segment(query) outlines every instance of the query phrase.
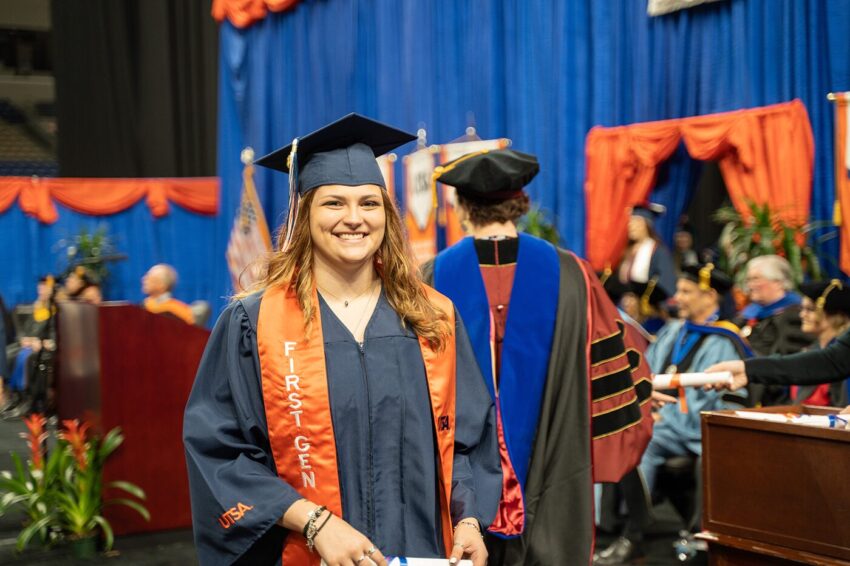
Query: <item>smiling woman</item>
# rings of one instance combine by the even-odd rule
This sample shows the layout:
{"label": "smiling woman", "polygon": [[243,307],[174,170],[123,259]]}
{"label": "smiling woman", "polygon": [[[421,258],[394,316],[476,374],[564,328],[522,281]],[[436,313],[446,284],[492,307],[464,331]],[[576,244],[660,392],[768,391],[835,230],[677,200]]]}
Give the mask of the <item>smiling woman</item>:
{"label": "smiling woman", "polygon": [[[471,558],[476,566],[484,566],[487,556],[481,533],[495,515],[501,483],[494,410],[462,324],[451,301],[420,283],[405,239],[399,214],[387,192],[375,157],[415,138],[409,134],[352,114],[260,159],[257,163],[290,173],[290,214],[258,287],[238,297],[219,321],[207,347],[186,412],[184,428],[196,541],[202,563],[273,563],[283,556],[283,564],[343,565],[387,564],[383,553],[403,556]],[[213,521],[235,507],[245,511],[225,522]]]}

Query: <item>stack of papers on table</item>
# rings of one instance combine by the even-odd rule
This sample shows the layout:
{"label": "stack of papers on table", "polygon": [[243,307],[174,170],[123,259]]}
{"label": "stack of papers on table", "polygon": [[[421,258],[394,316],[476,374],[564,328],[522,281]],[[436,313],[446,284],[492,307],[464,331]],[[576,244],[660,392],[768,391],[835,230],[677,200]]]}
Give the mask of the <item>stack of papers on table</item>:
{"label": "stack of papers on table", "polygon": [[850,421],[850,415],[817,415],[786,413],[772,413],[752,411],[735,411],[736,416],[744,418],[763,421],[795,424],[827,428],[836,428],[843,429],[848,428],[848,421]]}

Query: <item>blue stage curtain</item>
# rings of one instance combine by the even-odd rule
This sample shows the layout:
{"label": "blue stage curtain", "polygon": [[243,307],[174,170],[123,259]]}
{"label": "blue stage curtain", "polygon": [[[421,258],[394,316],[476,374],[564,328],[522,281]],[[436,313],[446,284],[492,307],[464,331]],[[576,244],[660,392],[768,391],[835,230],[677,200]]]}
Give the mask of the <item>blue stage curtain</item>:
{"label": "blue stage curtain", "polygon": [[[222,24],[219,159],[225,210],[235,208],[240,185],[238,155],[243,145],[251,145],[261,154],[348,112],[357,111],[410,130],[425,126],[429,143],[444,143],[462,135],[471,111],[481,137],[510,137],[515,148],[539,155],[542,170],[529,189],[533,198],[555,215],[564,243],[581,254],[584,249],[584,141],[588,128],[697,115],[765,105],[800,98],[807,106],[817,144],[812,214],[815,219],[831,218],[833,199],[833,116],[826,92],[850,88],[850,43],[845,39],[850,20],[850,3],[840,0],[727,0],[654,18],[645,15],[646,2],[617,0],[520,2],[471,0],[397,1],[306,1],[290,12],[272,15],[245,31]],[[675,221],[689,200],[681,191],[693,182],[693,165],[683,158],[669,164],[668,186],[659,187],[654,198],[669,205],[672,211],[661,227],[666,240],[672,236]],[[281,220],[287,201],[285,175],[261,171],[256,182],[272,224]]]}

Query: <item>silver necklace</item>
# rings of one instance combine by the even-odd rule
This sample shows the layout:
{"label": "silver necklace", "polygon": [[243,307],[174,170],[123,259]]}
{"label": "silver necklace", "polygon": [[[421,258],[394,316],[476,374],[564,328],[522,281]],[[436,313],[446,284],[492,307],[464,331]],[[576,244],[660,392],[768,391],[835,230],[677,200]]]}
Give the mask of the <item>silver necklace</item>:
{"label": "silver necklace", "polygon": [[352,301],[353,302],[357,300],[363,296],[368,292],[374,291],[374,281],[369,288],[355,297],[351,299],[346,300],[341,298],[327,290],[317,284],[317,286],[323,293],[328,295],[340,302],[342,302],[346,309]]}
{"label": "silver necklace", "polygon": [[[360,326],[363,321],[366,312],[368,311],[373,299],[375,289],[380,287],[380,285],[373,285],[370,295],[362,312],[354,329],[352,333],[356,341]],[[361,345],[363,343],[358,341]]]}

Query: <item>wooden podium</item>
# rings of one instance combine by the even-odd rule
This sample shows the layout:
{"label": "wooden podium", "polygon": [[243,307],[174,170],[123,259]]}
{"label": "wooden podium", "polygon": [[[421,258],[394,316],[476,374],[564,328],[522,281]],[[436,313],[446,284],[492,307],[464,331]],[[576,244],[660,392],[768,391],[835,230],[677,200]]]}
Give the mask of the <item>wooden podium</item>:
{"label": "wooden podium", "polygon": [[[850,431],[748,419],[736,416],[734,411],[719,411],[702,414],[704,492],[703,531],[698,537],[709,542],[710,565],[850,564]],[[835,413],[839,409],[787,406],[756,409],[761,412],[824,414]]]}
{"label": "wooden podium", "polygon": [[145,522],[136,512],[122,506],[108,507],[106,514],[117,534],[191,527],[191,517],[187,475],[182,440],[183,413],[209,333],[205,330],[162,315],[154,315],[134,305],[115,303],[98,306],[69,302],[59,304],[57,323],[57,359],[56,378],[57,412],[60,419],[77,419],[90,421],[101,432],[120,425],[125,438],[124,443],[108,460],[104,472],[104,481],[123,480],[132,482],[143,488],[147,496],[146,505],[151,514],[151,522]]}

